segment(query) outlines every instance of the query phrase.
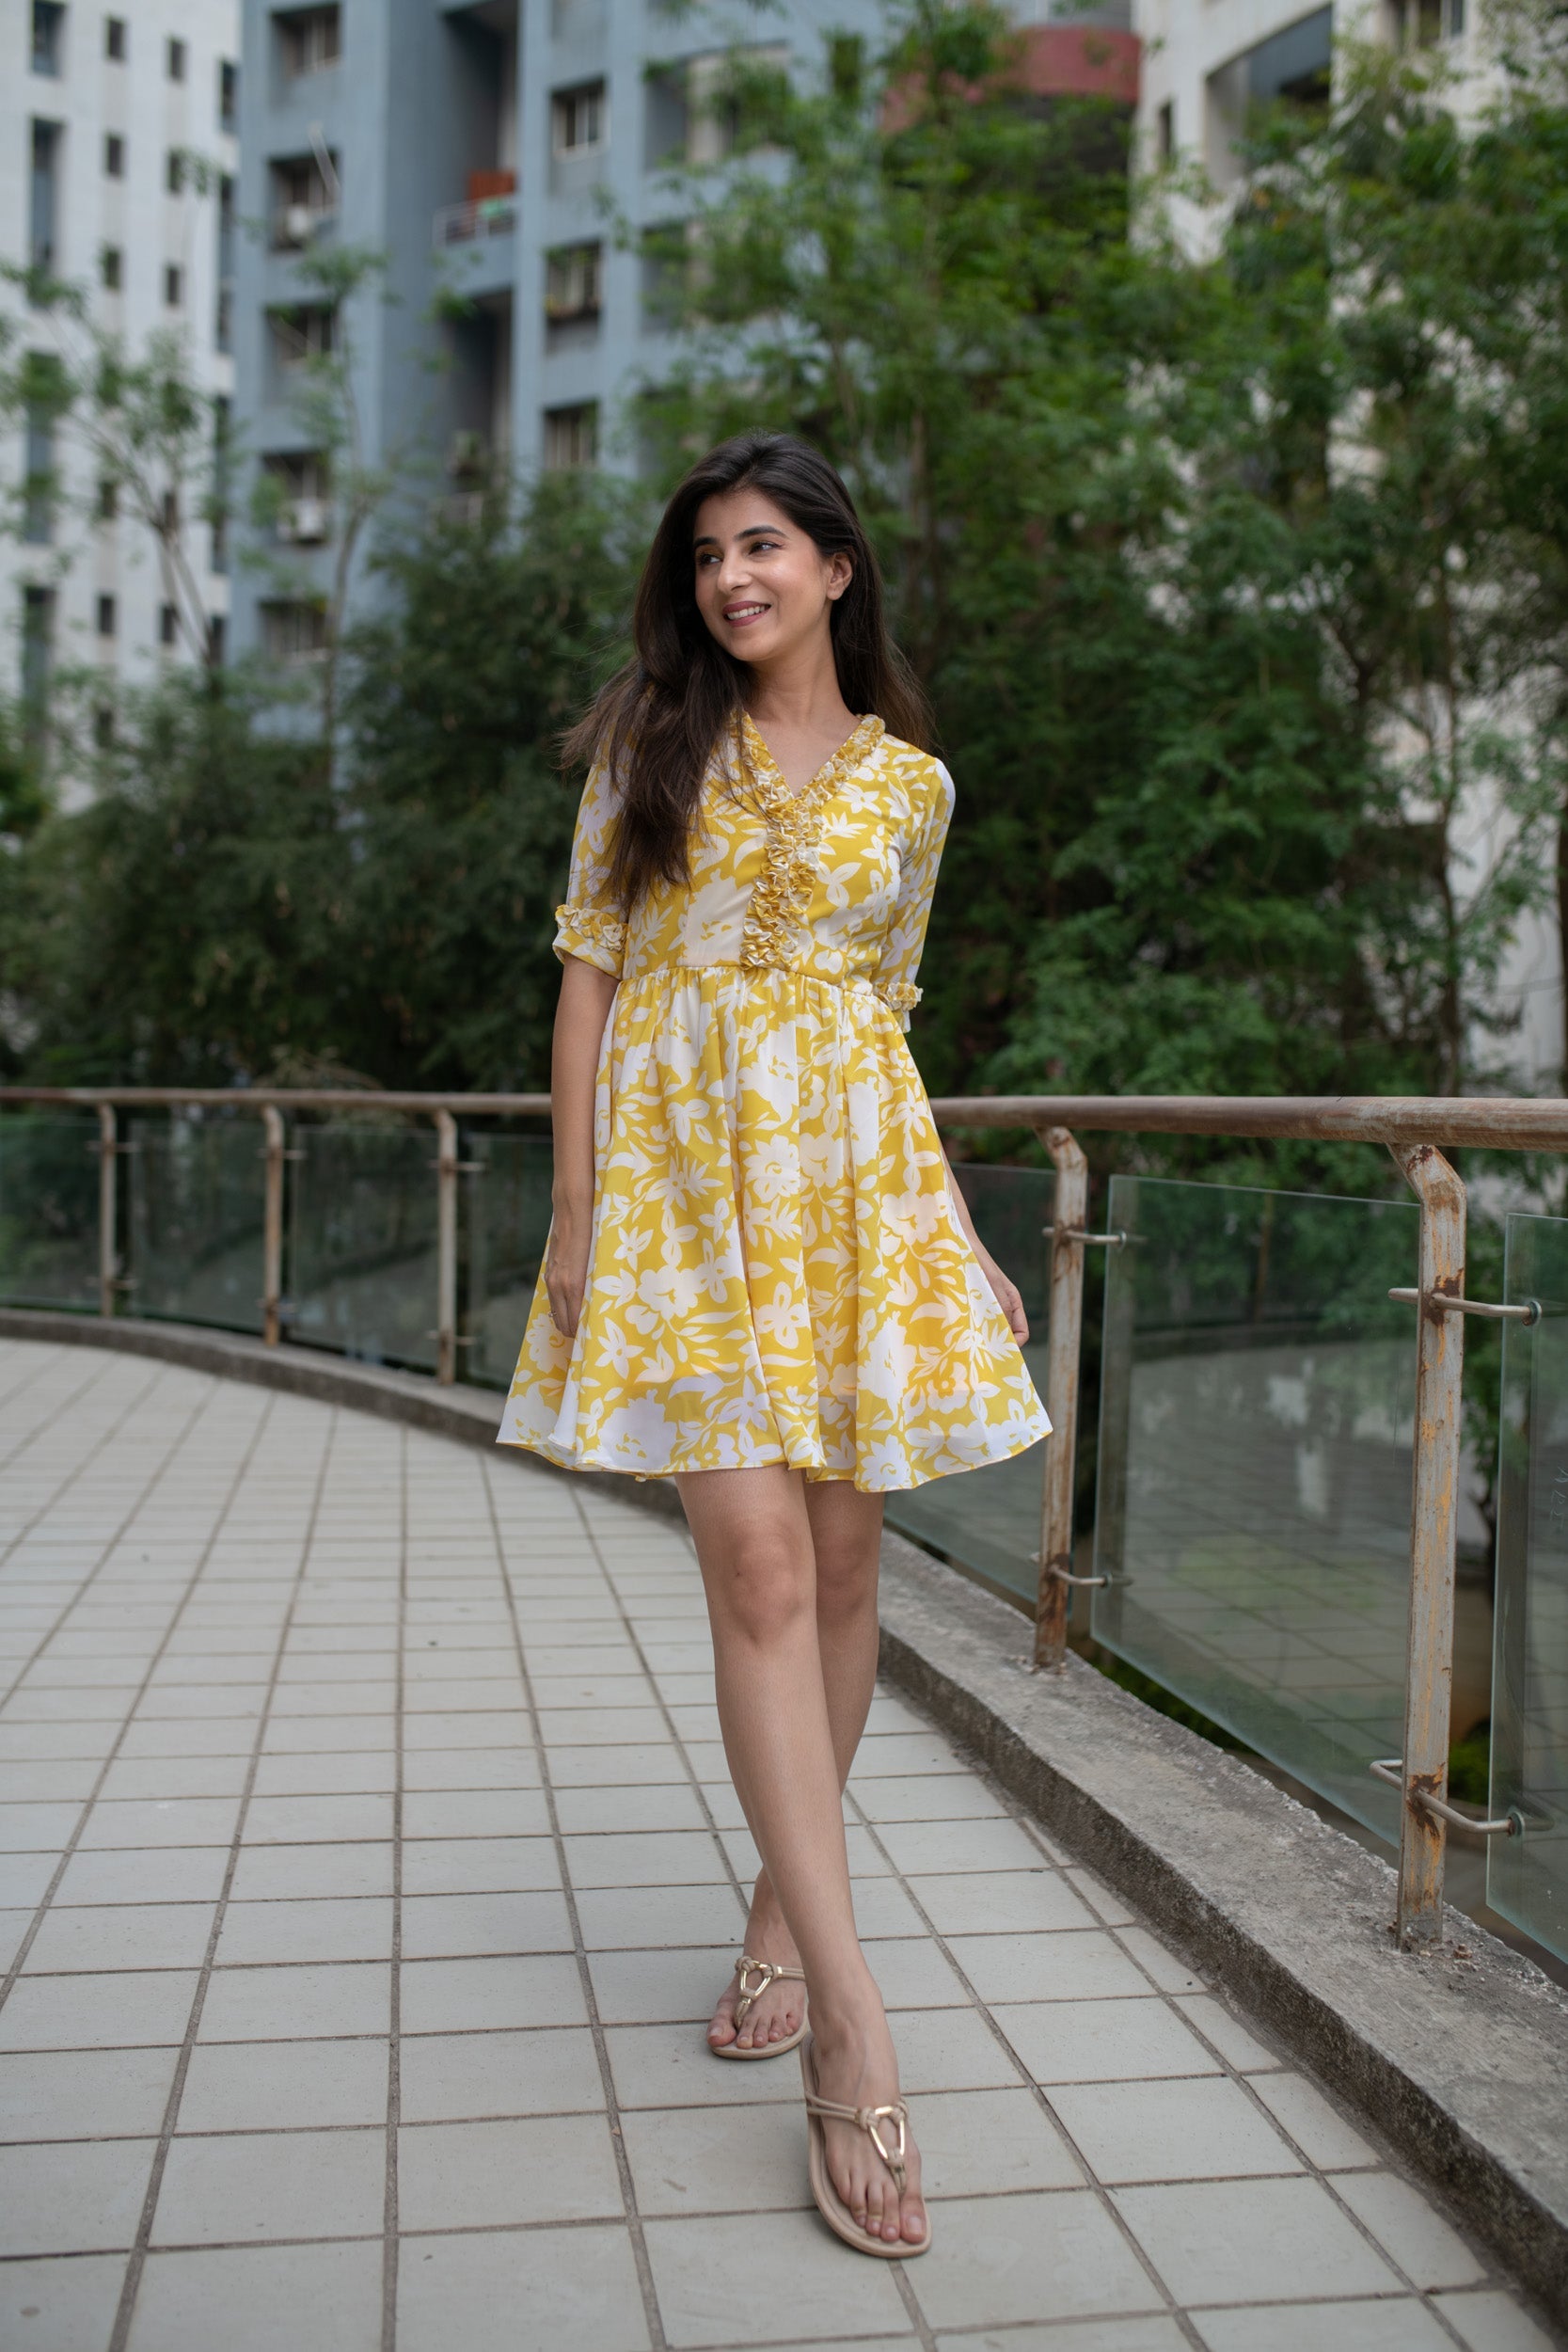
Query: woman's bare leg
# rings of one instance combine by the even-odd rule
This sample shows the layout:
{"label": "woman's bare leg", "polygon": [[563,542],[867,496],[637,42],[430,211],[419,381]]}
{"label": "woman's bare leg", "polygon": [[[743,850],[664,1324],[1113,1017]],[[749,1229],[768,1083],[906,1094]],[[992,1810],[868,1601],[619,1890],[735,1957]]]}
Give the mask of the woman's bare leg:
{"label": "woman's bare leg", "polygon": [[[803,1480],[781,1467],[689,1474],[678,1482],[706,1589],[715,1654],[718,1711],[733,1778],[809,1983],[819,2088],[826,2098],[855,2106],[885,2104],[897,2096],[896,2062],[879,1994],[864,1961],[855,1930],[841,1807],[841,1790],[817,1624],[816,1556]],[[826,2124],[827,2161],[838,2192],[856,2217],[889,2242],[925,2240],[917,2154],[911,2149],[909,2187],[901,2202],[866,2134],[851,2124]]]}
{"label": "woman's bare leg", "polygon": [[[804,1483],[804,1496],[816,1563],[816,1596],[818,1645],[831,1733],[841,1788],[847,1784],[863,1729],[875,1684],[879,1640],[877,1592],[882,1517],[882,1497],[861,1493],[847,1480]],[[771,1985],[752,2003],[738,2034],[733,2022],[738,1989],[733,1979],[721,1995],[708,2033],[711,2045],[752,2047],[787,2039],[802,2022],[802,1985],[786,1978]],[[765,1868],[756,1879],[744,1947],[752,1957],[799,1965],[799,1955]]]}

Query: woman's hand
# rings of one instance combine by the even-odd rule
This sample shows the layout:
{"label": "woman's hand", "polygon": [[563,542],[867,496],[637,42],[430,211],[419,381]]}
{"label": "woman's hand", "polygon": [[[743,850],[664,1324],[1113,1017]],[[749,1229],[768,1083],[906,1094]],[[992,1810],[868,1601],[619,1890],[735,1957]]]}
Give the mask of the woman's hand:
{"label": "woman's hand", "polygon": [[559,1212],[552,1225],[546,1261],[545,1279],[552,1321],[562,1339],[573,1340],[576,1336],[587,1283],[592,1217],[562,1219]]}
{"label": "woman's hand", "polygon": [[1028,1321],[1019,1290],[979,1244],[973,1245],[976,1261],[997,1301],[1015,1341],[1022,1346],[1027,1343],[1029,1336]]}

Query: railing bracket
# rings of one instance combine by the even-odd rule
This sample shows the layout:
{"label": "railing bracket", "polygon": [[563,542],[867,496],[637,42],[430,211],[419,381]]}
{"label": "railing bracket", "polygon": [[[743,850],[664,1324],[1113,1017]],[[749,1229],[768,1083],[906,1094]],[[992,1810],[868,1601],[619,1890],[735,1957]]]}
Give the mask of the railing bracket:
{"label": "railing bracket", "polygon": [[1424,1304],[1436,1311],[1467,1314],[1485,1319],[1518,1322],[1529,1327],[1541,1320],[1543,1310],[1540,1301],[1532,1298],[1519,1303],[1504,1304],[1473,1300],[1441,1292],[1423,1293],[1412,1286],[1389,1289],[1389,1299],[1398,1303]]}
{"label": "railing bracket", "polygon": [[[1521,1814],[1513,1812],[1501,1819],[1477,1820],[1452,1805],[1424,1790],[1411,1790],[1409,1800],[1434,1814],[1447,1822],[1486,1836],[1523,1836],[1525,1824]],[[1405,1794],[1402,1757],[1372,1760],[1368,1769],[1372,1774]]]}
{"label": "railing bracket", "polygon": [[1041,1230],[1049,1239],[1082,1246],[1102,1246],[1110,1248],[1120,1248],[1126,1246],[1128,1237],[1125,1230],[1100,1233],[1090,1232],[1079,1228],[1053,1224]]}

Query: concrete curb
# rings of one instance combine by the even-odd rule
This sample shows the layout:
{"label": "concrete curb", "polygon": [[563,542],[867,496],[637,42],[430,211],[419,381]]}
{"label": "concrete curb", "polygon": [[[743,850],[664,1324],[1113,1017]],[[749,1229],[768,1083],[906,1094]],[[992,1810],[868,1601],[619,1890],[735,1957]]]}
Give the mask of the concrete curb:
{"label": "concrete curb", "polygon": [[1143,1705],[1070,1654],[1063,1677],[1036,1677],[1023,1669],[1027,1629],[1015,1611],[889,1532],[883,1549],[881,1670],[975,1754],[995,1778],[1168,1936],[1196,1968],[1218,1982],[1370,2121],[1449,2201],[1523,2284],[1568,2323],[1568,1999],[1532,1964],[1455,1912],[1443,1955],[1416,1960],[1392,1947],[1396,1872],[1240,1761]]}
{"label": "concrete curb", "polygon": [[[1497,2251],[1509,2272],[1568,2326],[1568,1998],[1528,1962],[1456,1914],[1448,1949],[1430,1960],[1399,1955],[1391,1945],[1394,1871],[1233,1757],[1156,1713],[1071,1656],[1062,1677],[1034,1677],[1021,1664],[1028,1631],[1018,1612],[888,1531],[883,1541],[881,1670],[974,1753],[994,1777],[1237,2000],[1373,2123]],[[493,1447],[499,1398],[473,1388],[437,1388],[428,1377],[192,1327],[0,1308],[0,1337],[131,1352],[398,1421],[466,1443]],[[681,1518],[673,1483],[560,1470],[641,1510]]]}

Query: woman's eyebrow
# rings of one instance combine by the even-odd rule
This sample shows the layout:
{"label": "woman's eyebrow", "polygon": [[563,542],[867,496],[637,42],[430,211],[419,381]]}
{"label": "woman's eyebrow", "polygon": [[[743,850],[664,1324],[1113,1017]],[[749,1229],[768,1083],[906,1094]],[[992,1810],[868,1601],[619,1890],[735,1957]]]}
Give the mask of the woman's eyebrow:
{"label": "woman's eyebrow", "polygon": [[[784,534],[786,526],[771,522],[760,522],[743,527],[733,535],[738,540],[763,534],[781,536]],[[716,533],[698,533],[693,542],[694,549],[704,547],[719,547],[722,543]]]}

